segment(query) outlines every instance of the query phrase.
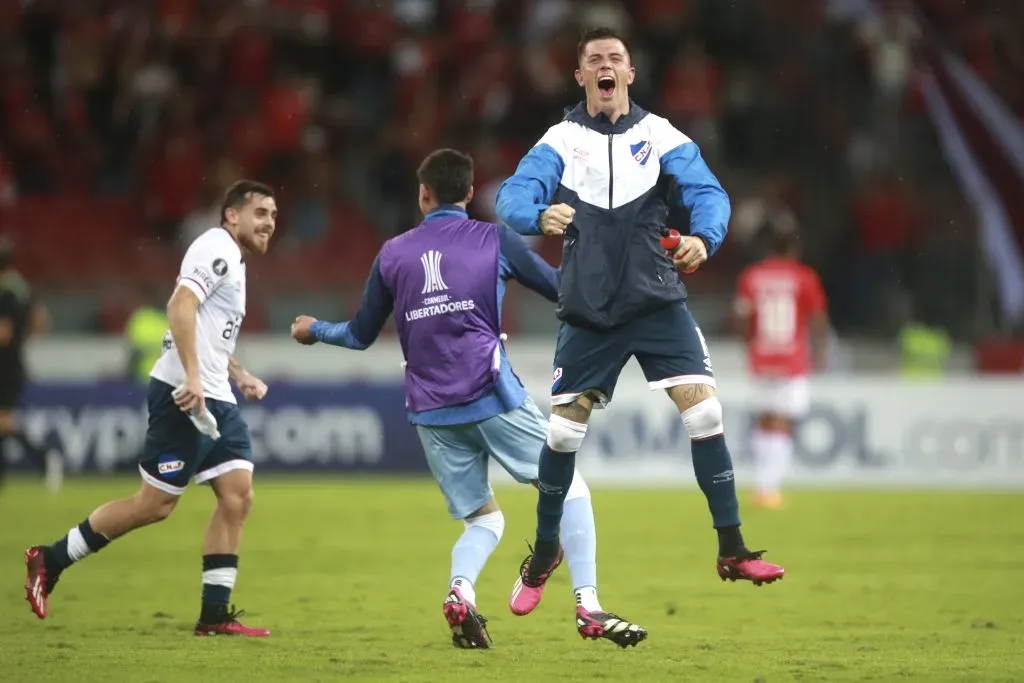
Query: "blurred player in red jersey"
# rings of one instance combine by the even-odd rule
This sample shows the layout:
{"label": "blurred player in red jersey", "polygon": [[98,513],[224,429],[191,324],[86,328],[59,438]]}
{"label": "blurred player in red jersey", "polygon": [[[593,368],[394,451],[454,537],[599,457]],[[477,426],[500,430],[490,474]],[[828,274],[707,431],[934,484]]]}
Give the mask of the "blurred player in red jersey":
{"label": "blurred player in red jersey", "polygon": [[795,230],[772,226],[769,230],[769,256],[747,267],[739,276],[735,310],[737,321],[747,342],[749,365],[757,384],[757,418],[751,444],[756,466],[756,505],[777,508],[782,502],[780,487],[793,456],[793,424],[807,413],[809,405],[808,375],[814,368],[823,369],[827,361],[827,335],[829,327],[824,290],[815,271],[799,261],[799,238]]}

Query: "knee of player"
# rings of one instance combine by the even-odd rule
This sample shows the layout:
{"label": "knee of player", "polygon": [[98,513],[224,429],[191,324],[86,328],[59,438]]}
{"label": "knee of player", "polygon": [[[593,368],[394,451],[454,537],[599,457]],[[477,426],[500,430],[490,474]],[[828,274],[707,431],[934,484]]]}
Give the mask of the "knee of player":
{"label": "knee of player", "polygon": [[711,396],[684,411],[681,415],[687,432],[691,440],[707,439],[724,433],[723,411],[722,406],[717,396]]}
{"label": "knee of player", "polygon": [[571,420],[553,413],[549,419],[547,439],[547,445],[552,451],[567,453],[573,453],[579,450],[585,437],[587,429],[587,424]]}
{"label": "knee of player", "polygon": [[758,427],[764,431],[773,432],[784,434],[789,434],[792,430],[792,426],[791,422],[787,417],[772,413],[763,416],[758,422]]}
{"label": "knee of player", "polygon": [[162,521],[171,516],[177,504],[179,498],[168,495],[160,498],[150,497],[140,500],[140,511],[145,523],[154,523]]}
{"label": "knee of player", "polygon": [[499,542],[502,538],[505,526],[505,519],[502,511],[500,509],[463,520],[467,530],[474,527],[488,530],[495,535]]}
{"label": "knee of player", "polygon": [[180,499],[179,495],[157,488],[144,481],[138,491],[130,498],[132,514],[135,519],[135,525],[144,525],[161,521],[169,517],[172,513]]}
{"label": "knee of player", "polygon": [[250,512],[254,502],[255,493],[253,488],[251,486],[240,495],[240,506],[246,515]]}
{"label": "knee of player", "polygon": [[218,497],[218,504],[221,509],[231,517],[244,519],[250,513],[254,498],[254,491],[252,487],[225,493]]}

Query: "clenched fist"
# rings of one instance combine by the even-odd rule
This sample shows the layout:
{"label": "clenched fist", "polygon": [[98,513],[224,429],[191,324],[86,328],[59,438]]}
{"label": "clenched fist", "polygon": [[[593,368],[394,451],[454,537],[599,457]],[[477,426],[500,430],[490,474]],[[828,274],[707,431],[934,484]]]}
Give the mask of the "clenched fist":
{"label": "clenched fist", "polygon": [[239,377],[235,381],[237,387],[247,401],[260,400],[264,398],[267,393],[268,389],[267,385],[261,380],[250,373],[246,372]]}
{"label": "clenched fist", "polygon": [[541,213],[539,220],[539,226],[542,233],[546,235],[558,236],[563,234],[574,218],[575,210],[567,204],[563,204],[552,205]]}
{"label": "clenched fist", "polygon": [[682,268],[684,272],[691,273],[707,260],[707,249],[703,240],[699,238],[691,236],[683,236],[679,245],[673,253],[672,258],[674,265],[678,268]]}
{"label": "clenched fist", "polygon": [[305,345],[312,345],[317,343],[316,337],[313,334],[311,327],[317,320],[311,316],[301,315],[296,317],[291,326],[291,335],[295,341]]}

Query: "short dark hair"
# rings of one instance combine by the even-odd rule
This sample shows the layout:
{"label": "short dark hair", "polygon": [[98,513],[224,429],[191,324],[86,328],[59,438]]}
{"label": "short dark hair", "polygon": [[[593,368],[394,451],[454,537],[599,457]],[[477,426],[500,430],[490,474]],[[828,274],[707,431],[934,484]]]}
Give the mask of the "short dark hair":
{"label": "short dark hair", "polygon": [[235,182],[226,190],[221,203],[221,223],[226,222],[226,210],[231,209],[239,210],[244,207],[253,195],[268,197],[274,197],[274,190],[266,184],[253,180],[243,179]]}
{"label": "short dark hair", "polygon": [[607,27],[599,27],[587,31],[583,34],[577,46],[577,61],[581,61],[588,44],[597,40],[612,39],[620,41],[626,49],[627,56],[631,56],[631,51],[626,39],[614,29]]}
{"label": "short dark hair", "polygon": [[472,158],[468,155],[453,149],[437,149],[428,155],[418,168],[417,175],[419,182],[429,188],[438,204],[453,204],[465,201],[473,184],[474,166]]}

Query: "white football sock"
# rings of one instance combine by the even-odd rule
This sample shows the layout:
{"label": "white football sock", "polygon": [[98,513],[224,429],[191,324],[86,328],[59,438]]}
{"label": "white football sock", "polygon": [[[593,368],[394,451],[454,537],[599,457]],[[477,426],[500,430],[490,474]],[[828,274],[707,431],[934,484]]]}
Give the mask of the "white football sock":
{"label": "white football sock", "polygon": [[755,461],[757,465],[756,485],[759,492],[770,493],[779,491],[791,464],[794,449],[791,435],[780,432],[766,432],[760,431],[755,433],[754,447]]}
{"label": "white football sock", "polygon": [[475,606],[476,600],[475,588],[472,582],[468,579],[464,577],[454,577],[450,584],[450,588],[459,588],[464,600]]}
{"label": "white football sock", "polygon": [[591,586],[586,586],[575,591],[576,601],[578,606],[582,606],[587,612],[604,612],[598,600],[596,588]]}
{"label": "white football sock", "polygon": [[774,435],[773,444],[774,457],[773,458],[773,477],[774,487],[776,491],[781,489],[784,480],[790,469],[793,456],[794,448],[793,440],[790,434],[781,432]]}

